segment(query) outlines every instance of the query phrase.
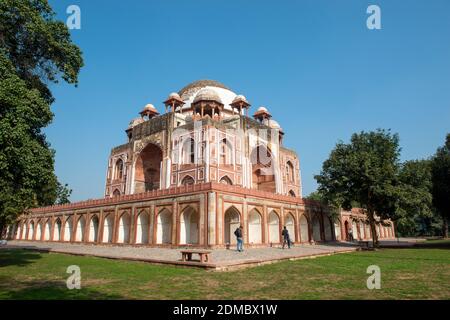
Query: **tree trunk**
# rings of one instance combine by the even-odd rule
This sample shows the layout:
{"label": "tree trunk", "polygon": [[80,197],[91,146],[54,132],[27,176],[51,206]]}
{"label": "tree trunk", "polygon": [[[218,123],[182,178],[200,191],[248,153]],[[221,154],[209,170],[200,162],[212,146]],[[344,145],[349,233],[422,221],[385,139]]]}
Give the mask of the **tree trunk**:
{"label": "tree trunk", "polygon": [[447,217],[443,217],[443,236],[444,238],[448,238],[448,221]]}
{"label": "tree trunk", "polygon": [[5,232],[6,226],[6,225],[1,222],[0,223],[0,239],[3,239],[4,237],[4,233],[7,233]]}
{"label": "tree trunk", "polygon": [[368,210],[367,213],[367,215],[369,222],[372,234],[373,248],[378,247],[379,244],[376,229],[375,222],[374,213],[372,210]]}

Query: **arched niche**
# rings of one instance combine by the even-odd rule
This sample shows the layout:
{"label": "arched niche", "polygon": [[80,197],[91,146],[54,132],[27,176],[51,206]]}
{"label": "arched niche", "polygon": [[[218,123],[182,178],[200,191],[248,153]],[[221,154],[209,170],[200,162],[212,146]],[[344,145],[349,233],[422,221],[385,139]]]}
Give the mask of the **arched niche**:
{"label": "arched niche", "polygon": [[160,188],[160,174],[162,159],[163,154],[161,149],[157,146],[151,143],[149,143],[140,153],[135,163],[135,173],[134,177],[135,189],[135,193],[145,192],[148,191],[158,189]]}
{"label": "arched niche", "polygon": [[271,243],[279,243],[280,241],[280,221],[279,217],[275,211],[271,211],[268,217],[268,221],[269,241]]}
{"label": "arched niche", "polygon": [[199,244],[199,215],[197,211],[193,207],[189,206],[183,210],[180,216],[180,244]]}
{"label": "arched niche", "polygon": [[139,214],[137,218],[136,229],[136,243],[139,244],[145,244],[149,243],[149,227],[150,221],[149,214],[144,210],[139,213]]}
{"label": "arched niche", "polygon": [[300,220],[300,232],[301,242],[306,243],[304,242],[309,242],[309,224],[307,218],[304,216],[306,215],[301,215]]}
{"label": "arched niche", "polygon": [[248,230],[249,234],[248,236],[248,240],[250,244],[258,244],[262,243],[262,217],[260,213],[257,209],[252,209],[249,214],[248,217]]}
{"label": "arched niche", "polygon": [[159,244],[171,244],[172,242],[172,211],[171,213],[168,209],[164,209],[159,212],[157,216],[156,243]]}
{"label": "arched niche", "polygon": [[236,244],[236,237],[234,236],[234,232],[240,225],[240,213],[238,209],[236,207],[232,206],[226,210],[224,217],[224,243],[227,244]]}
{"label": "arched niche", "polygon": [[268,148],[262,145],[259,145],[253,149],[250,155],[250,159],[252,166],[252,188],[255,189],[274,193],[276,192],[275,173],[275,166],[272,154]]}

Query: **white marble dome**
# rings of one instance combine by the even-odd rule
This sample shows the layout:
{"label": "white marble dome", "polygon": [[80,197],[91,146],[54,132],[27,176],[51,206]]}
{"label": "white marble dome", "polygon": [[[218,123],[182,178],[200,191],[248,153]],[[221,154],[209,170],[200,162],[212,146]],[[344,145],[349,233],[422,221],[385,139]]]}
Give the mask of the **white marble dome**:
{"label": "white marble dome", "polygon": [[179,91],[179,95],[180,95],[185,104],[183,105],[182,110],[189,110],[196,97],[200,90],[207,89],[212,89],[217,94],[220,99],[221,103],[224,105],[224,109],[230,111],[234,110],[230,105],[233,101],[237,94],[221,83],[213,80],[199,80],[189,84]]}
{"label": "white marble dome", "polygon": [[214,89],[210,88],[204,88],[199,91],[198,92],[193,100],[193,104],[194,103],[201,101],[215,101],[221,103],[222,103],[222,101],[219,95]]}

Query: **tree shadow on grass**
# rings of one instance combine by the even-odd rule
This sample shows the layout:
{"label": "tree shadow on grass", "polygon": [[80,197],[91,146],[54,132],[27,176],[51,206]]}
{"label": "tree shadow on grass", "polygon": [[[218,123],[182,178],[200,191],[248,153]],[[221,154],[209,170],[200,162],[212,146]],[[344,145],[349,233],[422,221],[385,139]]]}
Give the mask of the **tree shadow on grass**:
{"label": "tree shadow on grass", "polygon": [[5,267],[14,265],[15,266],[25,266],[32,263],[38,259],[43,258],[39,252],[23,249],[19,249],[3,248],[0,251],[0,267]]}
{"label": "tree shadow on grass", "polygon": [[[441,262],[444,260],[441,258],[431,258],[420,256],[414,257],[410,256],[406,257],[397,255],[388,255],[376,256],[372,255],[369,253],[365,253],[359,252],[358,257],[374,258],[379,259],[391,259],[397,261],[405,260],[405,261],[409,260],[410,261],[436,261]],[[381,250],[385,250],[388,251],[392,249],[388,248],[384,248]],[[413,249],[415,248],[411,248],[409,249]],[[397,249],[399,248],[394,248]]]}
{"label": "tree shadow on grass", "polygon": [[[388,241],[393,244],[386,243],[382,240],[378,249],[441,249],[450,250],[450,240],[443,240],[431,241],[412,243],[401,241],[397,244],[396,240]],[[356,241],[354,242],[321,242],[317,243],[323,246],[357,248],[362,247]],[[369,248],[373,248],[372,240],[364,240],[364,242],[368,241],[369,245]]]}
{"label": "tree shadow on grass", "polygon": [[[8,285],[0,285],[0,299],[19,300],[111,300],[126,299],[122,295],[115,294],[104,292],[88,287],[84,288],[81,282],[81,289],[68,289],[66,285],[65,281],[33,280],[31,281],[14,281],[14,286]],[[6,279],[0,279],[0,283],[7,283]]]}
{"label": "tree shadow on grass", "polygon": [[[336,248],[334,247],[345,248],[350,248],[354,249],[359,247],[359,245],[355,242],[347,242],[331,241],[328,241],[324,242],[317,242],[316,247],[319,246],[327,247],[331,247]],[[314,248],[315,246],[311,246],[311,248]]]}
{"label": "tree shadow on grass", "polygon": [[383,249],[435,249],[450,250],[450,241],[448,242],[440,242],[436,241],[436,242],[431,241],[429,242],[422,242],[406,245],[398,244],[400,245],[381,245],[380,248]]}
{"label": "tree shadow on grass", "polygon": [[412,247],[415,249],[443,249],[450,250],[450,240],[448,241],[429,241],[421,243],[417,243]]}

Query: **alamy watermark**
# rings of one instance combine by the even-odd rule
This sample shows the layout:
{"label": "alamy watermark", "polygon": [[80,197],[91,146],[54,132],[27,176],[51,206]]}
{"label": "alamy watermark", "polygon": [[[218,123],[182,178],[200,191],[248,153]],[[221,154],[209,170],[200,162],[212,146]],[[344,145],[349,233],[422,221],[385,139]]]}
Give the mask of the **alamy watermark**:
{"label": "alamy watermark", "polygon": [[[367,7],[366,13],[371,15],[366,19],[366,25],[369,30],[381,30],[381,10],[380,6],[372,4]],[[66,21],[66,25],[70,30],[77,29],[77,30],[81,29],[81,8],[77,5],[71,5],[67,7],[66,12],[69,15]]]}
{"label": "alamy watermark", "polygon": [[366,12],[371,15],[367,18],[366,22],[367,28],[370,30],[380,30],[381,28],[381,8],[377,5],[369,5]]}
{"label": "alamy watermark", "polygon": [[367,279],[366,283],[369,290],[377,289],[381,289],[381,271],[379,266],[375,265],[371,265],[367,268],[366,273],[371,274]]}
{"label": "alamy watermark", "polygon": [[69,30],[77,29],[81,29],[81,10],[79,6],[77,5],[71,5],[67,7],[66,12],[69,15],[66,21],[66,24]]}
{"label": "alamy watermark", "polygon": [[75,265],[71,265],[67,267],[66,273],[71,274],[66,281],[67,288],[70,290],[77,289],[81,289],[81,270],[79,266]]}

